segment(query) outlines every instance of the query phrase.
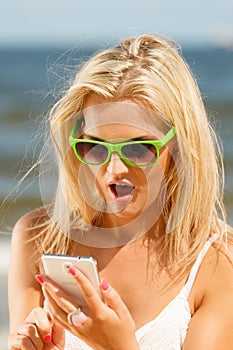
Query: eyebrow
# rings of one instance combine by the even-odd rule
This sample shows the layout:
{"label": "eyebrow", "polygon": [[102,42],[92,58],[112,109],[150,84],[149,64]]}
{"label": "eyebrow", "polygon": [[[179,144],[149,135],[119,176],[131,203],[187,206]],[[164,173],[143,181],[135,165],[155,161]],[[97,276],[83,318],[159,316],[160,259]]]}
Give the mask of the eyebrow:
{"label": "eyebrow", "polygon": [[[130,138],[120,142],[124,142],[139,141],[151,141],[158,140],[152,137],[148,137],[150,136],[148,135],[143,136],[142,134],[142,136],[134,138]],[[92,140],[94,140],[102,142],[109,142],[109,141],[105,139],[99,138],[98,137],[85,134],[84,133],[85,138]]]}

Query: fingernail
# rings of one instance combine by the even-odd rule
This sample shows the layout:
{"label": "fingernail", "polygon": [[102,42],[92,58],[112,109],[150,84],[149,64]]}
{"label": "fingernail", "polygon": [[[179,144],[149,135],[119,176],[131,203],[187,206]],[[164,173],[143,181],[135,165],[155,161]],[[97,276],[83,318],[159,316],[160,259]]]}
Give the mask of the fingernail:
{"label": "fingernail", "polygon": [[77,327],[81,325],[86,321],[87,317],[82,311],[81,313],[77,315],[73,315],[72,317],[72,321],[73,325],[77,326]]}
{"label": "fingernail", "polygon": [[47,343],[51,342],[52,338],[51,334],[48,334],[44,336],[43,340],[46,344]]}
{"label": "fingernail", "polygon": [[101,288],[106,291],[107,290],[109,289],[109,285],[107,281],[104,279],[103,278],[100,284]]}
{"label": "fingernail", "polygon": [[39,285],[43,285],[43,281],[44,283],[42,276],[38,274],[36,276],[35,274],[35,279],[41,284]]}
{"label": "fingernail", "polygon": [[69,273],[73,276],[77,275],[76,274],[76,270],[72,267],[69,267],[68,271],[67,269],[68,273]]}

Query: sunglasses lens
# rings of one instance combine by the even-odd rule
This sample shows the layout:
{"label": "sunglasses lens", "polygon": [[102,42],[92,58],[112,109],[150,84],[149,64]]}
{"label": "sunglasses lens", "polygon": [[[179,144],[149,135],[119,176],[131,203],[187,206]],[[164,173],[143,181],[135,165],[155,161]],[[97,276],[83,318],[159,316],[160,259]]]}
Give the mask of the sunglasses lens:
{"label": "sunglasses lens", "polygon": [[93,164],[99,164],[103,163],[106,159],[108,155],[108,149],[104,146],[100,144],[91,143],[87,142],[79,142],[75,144],[76,150],[76,151],[81,159],[88,163]]}
{"label": "sunglasses lens", "polygon": [[157,157],[157,151],[154,145],[150,144],[142,144],[136,143],[138,144],[131,144],[123,146],[121,150],[124,156],[131,162],[137,165],[141,166],[154,163],[156,161]]}
{"label": "sunglasses lens", "polygon": [[[130,143],[121,147],[121,153],[123,157],[133,164],[139,166],[143,166],[152,164],[156,162],[157,158],[157,151],[154,145],[149,143]],[[89,164],[100,165],[104,163],[108,157],[108,149],[105,145],[92,142],[77,142],[75,145],[76,152],[81,160]]]}

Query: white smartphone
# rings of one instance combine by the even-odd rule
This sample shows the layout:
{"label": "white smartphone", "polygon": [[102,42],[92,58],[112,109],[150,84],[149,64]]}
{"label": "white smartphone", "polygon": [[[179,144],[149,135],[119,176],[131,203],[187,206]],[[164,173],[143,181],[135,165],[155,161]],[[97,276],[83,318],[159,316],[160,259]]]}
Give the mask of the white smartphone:
{"label": "white smartphone", "polygon": [[75,299],[80,307],[86,309],[86,305],[79,286],[75,280],[67,271],[71,265],[77,266],[88,278],[92,283],[98,294],[100,295],[99,286],[99,277],[97,268],[97,264],[96,260],[92,257],[86,256],[73,256],[69,255],[49,254],[44,254],[42,257],[42,261],[44,269],[46,275],[50,278],[56,283],[66,292]]}

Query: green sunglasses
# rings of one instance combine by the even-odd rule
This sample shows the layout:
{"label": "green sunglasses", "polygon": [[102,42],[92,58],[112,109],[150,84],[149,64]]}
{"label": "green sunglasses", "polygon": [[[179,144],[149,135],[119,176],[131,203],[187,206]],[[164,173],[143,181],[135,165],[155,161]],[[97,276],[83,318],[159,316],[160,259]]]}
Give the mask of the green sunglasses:
{"label": "green sunglasses", "polygon": [[79,139],[74,138],[75,133],[77,129],[77,124],[73,129],[71,133],[69,138],[69,142],[70,146],[72,146],[77,157],[82,163],[97,166],[101,166],[109,162],[110,159],[113,152],[117,153],[125,163],[135,167],[145,167],[154,165],[158,161],[159,157],[160,149],[173,138],[176,133],[174,126],[161,140],[131,141],[119,143],[110,143],[101,141],[84,139]]}

